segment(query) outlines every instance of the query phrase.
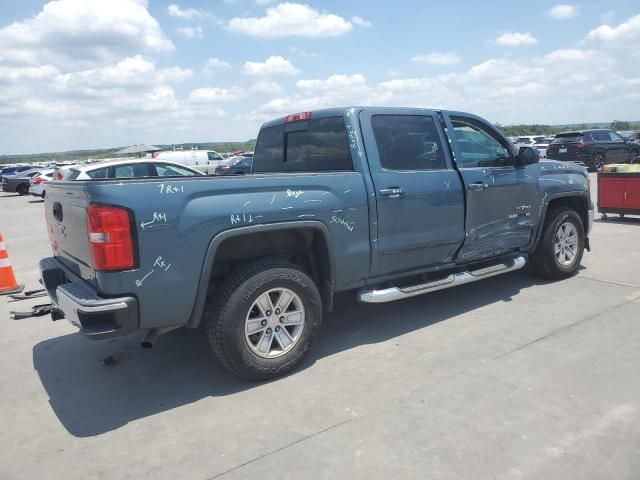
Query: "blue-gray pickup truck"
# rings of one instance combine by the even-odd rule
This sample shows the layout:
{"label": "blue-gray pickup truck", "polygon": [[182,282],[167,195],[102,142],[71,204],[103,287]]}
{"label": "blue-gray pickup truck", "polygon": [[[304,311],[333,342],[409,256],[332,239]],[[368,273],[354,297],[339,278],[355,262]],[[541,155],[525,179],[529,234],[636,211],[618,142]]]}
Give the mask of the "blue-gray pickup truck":
{"label": "blue-gray pickup truck", "polygon": [[489,122],[467,113],[423,109],[352,107],[294,114],[264,124],[257,139],[252,174],[243,176],[156,178],[52,182],[45,201],[46,221],[54,256],[40,261],[42,281],[55,307],[53,319],[67,317],[85,336],[98,340],[145,330],[143,346],[151,346],[158,335],[175,328],[204,326],[213,351],[224,366],[236,374],[251,379],[267,379],[291,371],[305,355],[320,330],[323,311],[331,310],[335,292],[353,290],[361,302],[379,303],[399,300],[510,272],[530,263],[536,273],[555,280],[575,274],[588,243],[594,213],[586,168],[572,163],[540,161],[534,149],[517,148]]}

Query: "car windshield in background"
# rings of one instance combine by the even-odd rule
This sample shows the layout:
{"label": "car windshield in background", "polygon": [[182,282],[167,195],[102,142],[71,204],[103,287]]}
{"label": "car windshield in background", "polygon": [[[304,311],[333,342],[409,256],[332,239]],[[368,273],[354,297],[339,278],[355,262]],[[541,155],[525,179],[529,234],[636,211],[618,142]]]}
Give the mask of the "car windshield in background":
{"label": "car windshield in background", "polygon": [[532,142],[532,140],[530,138],[526,137],[519,137],[521,138],[517,138],[516,143],[527,143],[527,144]]}
{"label": "car windshield in background", "polygon": [[570,134],[558,134],[552,143],[556,144],[561,143],[569,143],[574,142],[578,143],[582,142],[584,136],[580,133],[572,133]]}

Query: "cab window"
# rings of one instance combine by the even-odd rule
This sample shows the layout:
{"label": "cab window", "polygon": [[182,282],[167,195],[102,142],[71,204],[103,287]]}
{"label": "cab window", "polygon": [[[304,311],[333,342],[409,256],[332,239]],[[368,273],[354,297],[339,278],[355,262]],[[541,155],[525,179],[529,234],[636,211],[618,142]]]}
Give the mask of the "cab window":
{"label": "cab window", "polygon": [[457,160],[462,163],[459,167],[466,168],[485,167],[505,167],[514,166],[514,162],[505,142],[498,137],[496,133],[480,123],[473,120],[460,117],[451,117],[454,131],[453,135],[458,146],[460,158]]}

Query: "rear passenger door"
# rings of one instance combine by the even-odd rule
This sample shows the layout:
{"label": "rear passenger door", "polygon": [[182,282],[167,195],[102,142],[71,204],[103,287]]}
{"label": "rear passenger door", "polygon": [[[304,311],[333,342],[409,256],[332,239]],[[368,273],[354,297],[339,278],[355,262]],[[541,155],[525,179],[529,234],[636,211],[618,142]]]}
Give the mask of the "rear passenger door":
{"label": "rear passenger door", "polygon": [[457,166],[463,180],[466,193],[466,240],[456,259],[461,263],[485,259],[501,255],[527,246],[531,240],[538,214],[538,188],[539,164],[529,165],[523,168],[516,168],[514,157],[507,139],[494,128],[479,118],[462,114],[447,114],[447,131],[451,140]]}
{"label": "rear passenger door", "polygon": [[366,109],[361,114],[362,132],[376,195],[377,215],[372,273],[376,276],[391,275],[449,263],[464,240],[464,199],[461,182],[453,166],[438,119],[435,112],[400,109]]}

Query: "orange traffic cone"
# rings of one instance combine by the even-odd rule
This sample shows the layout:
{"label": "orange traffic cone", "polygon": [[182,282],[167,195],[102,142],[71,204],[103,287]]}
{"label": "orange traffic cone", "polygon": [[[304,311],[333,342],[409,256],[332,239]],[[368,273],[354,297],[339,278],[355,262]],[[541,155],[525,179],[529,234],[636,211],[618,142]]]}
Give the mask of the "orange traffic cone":
{"label": "orange traffic cone", "polygon": [[17,284],[13,271],[4,242],[2,235],[0,233],[0,295],[12,294],[21,292],[25,286]]}

